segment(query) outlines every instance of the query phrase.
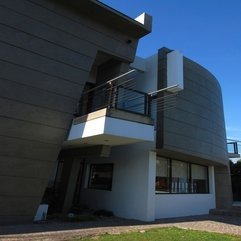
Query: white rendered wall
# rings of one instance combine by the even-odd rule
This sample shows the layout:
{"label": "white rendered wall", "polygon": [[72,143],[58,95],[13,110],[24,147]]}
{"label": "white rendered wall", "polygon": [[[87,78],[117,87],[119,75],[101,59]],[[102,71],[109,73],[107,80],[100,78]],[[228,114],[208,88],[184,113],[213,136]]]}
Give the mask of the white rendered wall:
{"label": "white rendered wall", "polygon": [[196,215],[208,214],[210,209],[215,208],[216,204],[215,197],[214,174],[214,168],[209,166],[209,184],[210,194],[156,194],[155,201],[155,219],[165,218],[176,217]]}
{"label": "white rendered wall", "polygon": [[183,83],[184,79],[183,74],[183,55],[179,52],[175,50],[167,54],[167,87],[177,85],[176,87],[169,90],[169,91],[173,92],[177,92],[184,89]]}
{"label": "white rendered wall", "polygon": [[[141,61],[145,63],[145,72],[139,72],[139,75],[136,76],[136,81],[137,79],[136,85],[136,89],[143,92],[149,93],[157,90],[158,70],[158,54],[155,54]],[[157,114],[155,110],[156,108],[154,104],[152,104],[152,110],[151,115],[154,120],[156,120],[156,114]],[[139,57],[136,59],[136,63],[134,62],[131,66],[135,67],[134,68],[142,65],[138,62],[141,62]]]}
{"label": "white rendered wall", "polygon": [[112,148],[111,156],[108,158],[100,158],[86,159],[87,165],[91,163],[114,163],[112,191],[88,189],[87,187],[88,175],[88,171],[87,171],[85,187],[81,192],[81,202],[87,205],[91,208],[98,209],[105,209],[113,212],[116,216],[125,218],[142,220],[147,221],[153,221],[155,217],[155,170],[156,156],[154,152],[149,152],[153,148],[153,144],[149,142],[137,144]]}
{"label": "white rendered wall", "polygon": [[[152,56],[151,56],[146,59],[142,59],[143,62],[145,62],[145,72],[141,72],[140,74],[136,76],[137,84],[136,89],[147,93],[157,90],[157,82],[158,64],[158,55],[156,54]],[[140,65],[139,62],[140,62],[140,58],[137,58],[137,63],[134,62],[131,66],[135,67],[135,65]]]}

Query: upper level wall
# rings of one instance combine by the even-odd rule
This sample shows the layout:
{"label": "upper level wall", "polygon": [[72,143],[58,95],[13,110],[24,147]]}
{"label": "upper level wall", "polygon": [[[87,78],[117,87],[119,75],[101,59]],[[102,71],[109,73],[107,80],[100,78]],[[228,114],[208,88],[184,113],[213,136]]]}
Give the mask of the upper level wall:
{"label": "upper level wall", "polygon": [[[1,0],[0,5],[0,110],[0,182],[0,223],[31,221],[41,199],[54,163],[65,139],[78,101],[98,51],[108,53],[127,63],[132,61],[135,55],[138,38],[121,31],[117,30],[105,23],[91,19],[91,15],[85,16],[72,6],[61,5],[59,1],[43,0]],[[101,8],[99,2],[95,8]],[[122,18],[118,15],[115,21]],[[126,41],[132,39],[131,43]]]}
{"label": "upper level wall", "polygon": [[136,68],[139,73],[136,77],[136,84],[135,88],[140,91],[142,91],[148,93],[156,90],[157,86],[157,78],[158,68],[157,70],[158,64],[158,55],[156,54],[153,55],[145,59],[142,59],[138,57],[137,60],[140,59],[144,69],[144,71],[142,72],[135,66],[135,62],[131,65],[134,69]]}
{"label": "upper level wall", "polygon": [[[180,92],[177,98],[177,102],[175,108],[158,113],[157,126],[157,149],[159,149],[159,153],[174,158],[180,158],[189,161],[199,162],[205,164],[205,160],[213,162],[215,164],[227,164],[226,136],[224,118],[221,89],[219,83],[213,75],[203,67],[187,58],[184,58],[184,90]],[[166,55],[170,50],[164,48],[159,50],[158,65],[158,88],[166,87]]]}

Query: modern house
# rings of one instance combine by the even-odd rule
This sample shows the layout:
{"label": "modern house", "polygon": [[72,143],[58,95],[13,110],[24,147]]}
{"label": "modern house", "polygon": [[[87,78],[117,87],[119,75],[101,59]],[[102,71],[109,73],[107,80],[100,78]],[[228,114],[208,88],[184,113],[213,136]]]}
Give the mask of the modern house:
{"label": "modern house", "polygon": [[87,206],[93,209],[105,209],[120,217],[151,221],[160,218],[202,214],[208,213],[211,208],[226,208],[231,206],[232,201],[221,90],[217,80],[209,71],[176,51],[164,48],[159,49],[157,54],[145,59],[135,57],[138,40],[150,32],[152,21],[149,15],[143,14],[134,20],[95,0],[76,1],[32,0],[7,0],[0,3],[0,82],[0,145],[0,223],[20,223],[32,221],[40,203],[48,202],[51,211],[68,213],[73,206]]}

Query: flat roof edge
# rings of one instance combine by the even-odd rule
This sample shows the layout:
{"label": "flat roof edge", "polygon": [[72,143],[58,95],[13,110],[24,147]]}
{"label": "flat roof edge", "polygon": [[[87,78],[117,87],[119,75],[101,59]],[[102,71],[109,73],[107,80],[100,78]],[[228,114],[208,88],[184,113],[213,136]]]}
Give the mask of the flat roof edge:
{"label": "flat roof edge", "polygon": [[[97,5],[99,5],[99,7],[105,8],[108,12],[110,11],[118,17],[124,19],[121,21],[128,21],[130,25],[131,24],[136,27],[136,32],[137,30],[140,35],[139,37],[142,37],[148,34],[152,31],[152,16],[146,13],[142,13],[141,15],[134,19],[117,10],[98,0],[89,0],[93,3]],[[108,15],[105,15],[105,17],[108,17]]]}
{"label": "flat roof edge", "polygon": [[[89,18],[93,19],[119,31],[133,37],[138,39],[150,33],[152,29],[152,17],[145,13],[134,19],[107,5],[103,3],[98,0],[70,0],[66,1],[64,0],[60,0],[61,3],[77,8],[79,12]],[[142,15],[142,21],[139,21]],[[143,21],[144,18],[144,23]]]}

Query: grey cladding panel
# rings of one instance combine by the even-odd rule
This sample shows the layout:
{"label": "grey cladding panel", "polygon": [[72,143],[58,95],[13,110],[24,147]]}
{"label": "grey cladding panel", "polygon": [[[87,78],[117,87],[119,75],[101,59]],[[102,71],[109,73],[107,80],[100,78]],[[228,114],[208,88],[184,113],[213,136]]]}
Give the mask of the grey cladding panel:
{"label": "grey cladding panel", "polygon": [[10,156],[24,158],[30,159],[34,159],[46,161],[55,161],[60,150],[60,145],[56,145],[45,143],[37,142],[21,139],[0,136],[0,145],[1,147],[0,152],[0,156]]}
{"label": "grey cladding panel", "polygon": [[[95,22],[82,16],[78,16],[79,12],[62,6],[56,1],[0,0],[0,80],[0,127],[0,182],[7,185],[0,185],[0,223],[31,221],[41,199],[54,163],[55,163],[73,116],[77,102],[81,96],[84,84],[87,80],[98,51],[108,53],[119,60],[125,62],[133,61],[138,40],[133,38],[131,44],[127,43],[129,36]],[[9,208],[4,208],[9,199]],[[23,206],[18,208],[16,203]],[[25,199],[31,196],[35,198]]]}
{"label": "grey cladding panel", "polygon": [[[177,134],[179,133],[165,132],[164,131],[165,144],[169,146],[176,147],[174,148],[183,150],[184,154],[186,152],[198,153],[202,155],[204,147],[210,154],[212,150],[212,145],[206,142],[201,142],[201,141],[194,138],[190,139],[192,138],[186,136],[180,135]],[[172,141],[175,139],[175,142]],[[204,153],[205,155],[205,150]]]}
{"label": "grey cladding panel", "polygon": [[49,172],[46,172],[46,170],[51,170],[53,171],[55,166],[56,166],[57,161],[46,161],[34,159],[21,158],[6,156],[0,156],[0,167],[1,165],[0,172],[0,176],[11,176],[31,178],[35,178],[44,179],[49,178]]}
{"label": "grey cladding panel", "polygon": [[[98,49],[100,48],[105,51],[113,54],[125,59],[130,60],[134,57],[136,47],[137,43],[133,38],[132,42],[133,46],[127,43],[128,38],[124,35],[122,35],[113,29],[109,29],[104,26],[84,18],[77,15],[79,13],[72,10],[68,11],[66,8],[63,12],[63,7],[59,9],[58,6],[54,6],[51,10],[51,4],[47,1],[43,2],[43,7],[41,7],[41,3],[37,2],[33,4],[29,1],[22,1],[22,4],[17,4],[17,0],[5,1],[2,3],[9,8],[21,13],[23,13],[30,18],[34,20],[59,30],[68,34],[74,36],[80,40],[86,42],[85,44],[95,45]],[[73,17],[75,13],[78,17],[74,18]],[[50,6],[50,10],[46,9]],[[90,47],[85,46],[89,49]],[[109,33],[114,32],[111,34]]]}
{"label": "grey cladding panel", "polygon": [[[225,165],[227,161],[226,144],[226,136],[224,124],[224,120],[221,90],[217,81],[213,75],[201,66],[186,58],[184,58],[184,89],[177,97],[177,101],[176,108],[170,109],[159,115],[158,123],[162,125],[163,128],[158,128],[157,139],[157,148],[165,150],[174,150],[186,155],[191,155],[195,157],[217,162]],[[160,85],[165,87],[166,81],[166,71],[165,67],[166,61],[166,55],[165,51],[159,51],[159,66],[164,66],[159,71],[158,80]]]}
{"label": "grey cladding panel", "polygon": [[[192,126],[196,126],[196,118],[195,114],[188,111],[189,110],[185,111],[184,109],[175,108],[175,112],[171,111],[167,111],[165,114],[165,117],[171,120],[173,120],[177,122],[182,122],[182,120],[185,124],[185,122],[186,117],[189,121],[189,124]],[[214,124],[213,121],[205,118],[200,117],[199,127],[203,129],[209,128],[212,129]],[[166,124],[170,123],[169,122],[168,120]]]}
{"label": "grey cladding panel", "polygon": [[[215,146],[208,142],[203,142],[200,140],[196,139],[192,139],[188,137],[176,134],[178,133],[165,132],[164,135],[165,143],[165,147],[164,149],[177,151],[180,153],[187,155],[192,155],[193,157],[202,158],[206,160],[209,160],[218,163],[222,162],[221,161],[225,163],[223,160],[226,155],[226,150],[222,148],[219,148]],[[193,161],[195,160],[194,158]]]}
{"label": "grey cladding panel", "polygon": [[47,125],[52,127],[61,128],[67,130],[68,128],[68,124],[70,124],[73,117],[73,115],[71,114],[61,112],[48,109],[32,105],[11,100],[0,98],[0,105],[1,107],[0,112],[0,116],[7,117],[15,119],[24,120],[28,122],[38,123],[40,124]]}
{"label": "grey cladding panel", "polygon": [[[102,41],[109,41],[110,38],[121,43],[124,43],[127,37],[126,35],[120,32],[116,29],[111,29],[107,26],[106,26],[101,23],[92,20],[87,18],[81,14],[76,8],[70,7],[66,5],[57,5],[50,1],[46,0],[29,0],[36,6],[28,4],[28,7],[36,9],[36,11],[31,15],[41,21],[46,21],[46,18],[51,18],[51,23],[61,28],[67,24],[68,24],[68,30],[74,34],[78,28],[83,34],[84,38],[86,38],[90,41],[95,41],[96,44],[102,47],[103,43]],[[134,40],[133,42],[129,44],[132,48],[136,48],[136,44]],[[50,12],[55,13],[50,16]],[[37,5],[40,8],[36,8]],[[103,46],[108,47],[109,46]]]}
{"label": "grey cladding panel", "polygon": [[43,142],[45,143],[62,145],[62,144],[66,138],[67,134],[67,130],[47,126],[39,124],[13,119],[1,117],[0,120],[0,136],[3,136],[21,138],[27,140]]}
{"label": "grey cladding panel", "polygon": [[[58,46],[55,44],[23,32],[8,26],[4,25],[0,25],[0,41],[11,44],[11,45],[25,49],[49,58],[79,69],[89,69],[92,62],[92,58],[88,56],[78,53],[75,51]],[[14,35],[17,38],[13,38]]]}
{"label": "grey cladding panel", "polygon": [[5,79],[11,80],[24,85],[34,87],[46,91],[68,97],[75,99],[73,100],[78,100],[81,93],[83,89],[83,83],[75,83],[64,80],[38,71],[30,69],[19,64],[15,64],[7,62],[0,60],[0,78]]}
{"label": "grey cladding panel", "polygon": [[211,119],[213,121],[218,122],[223,119],[223,113],[218,106],[214,105],[211,104],[211,100],[209,98],[209,102],[207,99],[207,104],[205,105],[206,102],[204,98],[200,98],[199,100],[204,100],[202,104],[202,102],[197,102],[198,98],[196,98],[196,102],[194,99],[192,102],[192,98],[195,98],[195,95],[191,95],[193,94],[183,96],[180,94],[178,98],[177,107],[178,108],[181,110],[181,109],[186,112],[192,113],[201,118],[204,118],[210,120],[210,115],[211,117],[212,115],[214,119]]}
{"label": "grey cladding panel", "polygon": [[33,216],[35,213],[36,206],[39,204],[39,197],[25,197],[17,198],[16,196],[12,197],[6,196],[2,196],[0,200],[0,207],[6,207],[1,211],[0,218],[0,224],[2,219],[16,215],[25,216]]}
{"label": "grey cladding panel", "polygon": [[[200,88],[204,90],[200,92],[201,97],[203,95],[207,95],[207,92],[210,92],[217,97],[220,97],[220,90],[221,90],[216,78],[215,78],[207,72],[204,73],[205,69],[202,69],[203,72],[195,72],[194,70],[187,67],[189,62],[185,61],[184,62],[184,76],[185,80],[189,81],[191,83],[187,85],[188,90],[189,89],[192,89],[195,93]],[[193,89],[193,85],[195,85],[195,86]]]}
{"label": "grey cladding panel", "polygon": [[21,64],[23,66],[31,68],[29,69],[37,70],[55,77],[61,78],[67,80],[71,82],[82,83],[87,80],[88,76],[88,70],[84,69],[83,70],[68,66],[68,65],[60,63],[37,54],[16,47],[2,42],[0,42],[0,59],[9,62],[17,64]]}
{"label": "grey cladding panel", "polygon": [[[216,111],[216,109],[220,107],[215,105],[211,99],[210,101],[210,95],[209,98],[207,96],[203,96],[199,93],[193,91],[193,89],[184,88],[188,91],[185,91],[182,96],[182,93],[180,93],[180,97],[184,100],[185,100],[195,105],[196,106],[205,107],[210,110],[212,111]],[[185,80],[185,83],[189,83],[189,81]]]}
{"label": "grey cladding panel", "polygon": [[[22,14],[12,10],[4,7],[0,4],[0,23],[4,24],[8,26],[13,27],[23,32],[30,34],[39,38],[50,42],[61,47],[72,50],[84,55],[91,57],[95,56],[97,48],[90,43],[73,35],[69,34],[62,30],[58,30],[57,28],[49,26],[49,19],[46,23],[42,23]],[[18,19],[18,21],[15,20]]]}
{"label": "grey cladding panel", "polygon": [[[167,132],[169,132],[188,137],[194,139],[205,142],[207,142],[207,141],[211,143],[215,146],[216,145],[223,144],[222,140],[223,136],[219,135],[219,133],[212,130],[211,126],[209,127],[208,125],[203,128],[200,126],[196,127],[198,126],[195,124],[194,125],[190,123],[188,125],[186,122],[182,122],[174,120],[167,118],[164,124],[164,129],[169,131]],[[210,133],[213,138],[213,136],[217,136],[217,138],[213,139],[215,138],[210,139]]]}
{"label": "grey cladding panel", "polygon": [[[25,178],[20,177],[8,176],[0,176],[0,183],[4,183],[6,185],[0,185],[0,195],[5,196],[9,196],[22,197],[20,196],[26,197],[30,196],[31,197],[39,197],[43,192],[45,188],[46,182],[46,180],[42,179],[35,179],[29,178],[23,177]],[[14,189],[14,194],[13,192]]]}
{"label": "grey cladding panel", "polygon": [[[0,78],[0,98],[6,98],[25,103],[30,103],[33,105],[42,107],[47,109],[51,109],[57,111],[69,113],[73,113],[75,110],[75,108],[77,101],[70,98],[58,95],[54,93],[52,93],[31,87],[3,79]],[[26,93],[28,94],[23,94]]]}
{"label": "grey cladding panel", "polygon": [[217,94],[211,90],[204,87],[200,85],[196,82],[191,81],[191,79],[189,75],[187,78],[186,76],[186,81],[188,81],[188,87],[187,85],[186,89],[190,90],[193,94],[198,95],[203,98],[209,98],[207,99],[211,100],[211,104],[213,104],[217,106],[218,108],[222,107],[222,99],[220,95],[218,94]]}

